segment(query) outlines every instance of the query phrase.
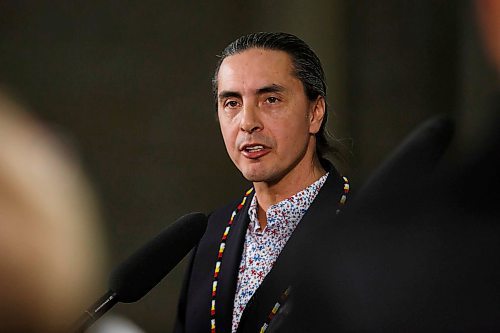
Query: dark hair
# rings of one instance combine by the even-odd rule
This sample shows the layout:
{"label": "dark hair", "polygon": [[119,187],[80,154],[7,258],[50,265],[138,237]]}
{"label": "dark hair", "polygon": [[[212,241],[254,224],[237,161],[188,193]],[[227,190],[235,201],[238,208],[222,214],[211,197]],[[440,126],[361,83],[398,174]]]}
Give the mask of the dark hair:
{"label": "dark hair", "polygon": [[[324,98],[326,104],[326,90],[325,75],[320,60],[311,48],[301,39],[289,33],[277,32],[259,32],[250,34],[240,37],[231,43],[223,50],[216,68],[212,82],[212,87],[215,99],[217,102],[217,78],[220,67],[223,61],[226,57],[240,53],[248,49],[255,48],[284,51],[290,56],[294,67],[294,74],[302,83],[304,87],[306,95],[310,101],[315,101],[320,95]],[[324,118],[319,131],[316,135],[316,153],[320,159],[327,159],[328,154],[337,154],[338,150],[329,142],[331,136],[326,128],[328,110],[325,110]]]}

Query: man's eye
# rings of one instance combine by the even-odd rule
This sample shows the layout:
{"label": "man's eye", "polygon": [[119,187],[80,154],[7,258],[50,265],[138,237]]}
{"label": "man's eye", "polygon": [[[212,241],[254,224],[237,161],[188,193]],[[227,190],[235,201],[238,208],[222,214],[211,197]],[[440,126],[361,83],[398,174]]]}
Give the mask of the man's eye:
{"label": "man's eye", "polygon": [[225,108],[226,107],[234,108],[238,106],[238,102],[233,100],[229,100],[231,101],[227,101],[225,104]]}
{"label": "man's eye", "polygon": [[268,97],[266,100],[268,103],[273,104],[277,103],[279,101],[278,98],[274,97]]}

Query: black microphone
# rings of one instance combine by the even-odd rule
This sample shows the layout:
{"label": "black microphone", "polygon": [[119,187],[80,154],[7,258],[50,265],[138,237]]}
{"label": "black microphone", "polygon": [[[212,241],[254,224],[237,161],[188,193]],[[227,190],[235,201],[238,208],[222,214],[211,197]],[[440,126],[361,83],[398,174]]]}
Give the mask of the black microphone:
{"label": "black microphone", "polygon": [[74,332],[83,332],[98,319],[118,302],[129,303],[137,301],[143,297],[167,275],[198,242],[204,233],[207,225],[207,218],[205,214],[199,213],[190,213],[180,218],[135,252],[130,257],[115,268],[110,275],[108,292],[89,308],[74,326]]}
{"label": "black microphone", "polygon": [[[430,176],[448,147],[453,137],[455,127],[452,119],[444,115],[437,115],[418,125],[374,172],[360,189],[351,204],[351,210],[368,212],[383,211],[382,206],[389,202],[393,205],[397,205],[394,200],[400,201],[405,196],[405,192],[412,192],[424,183]],[[390,202],[386,199],[391,196]]]}

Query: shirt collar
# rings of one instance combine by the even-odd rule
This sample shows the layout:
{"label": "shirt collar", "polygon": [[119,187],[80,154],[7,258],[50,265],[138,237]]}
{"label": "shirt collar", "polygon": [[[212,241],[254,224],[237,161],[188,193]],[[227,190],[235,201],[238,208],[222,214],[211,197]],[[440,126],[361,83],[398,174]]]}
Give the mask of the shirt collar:
{"label": "shirt collar", "polygon": [[[274,227],[275,224],[285,220],[291,221],[293,223],[298,223],[309,207],[315,198],[317,194],[325,182],[330,172],[328,172],[306,188],[300,191],[294,195],[275,204],[269,207],[266,213],[267,221],[267,227]],[[257,215],[258,204],[256,195],[254,195],[250,204],[248,212],[250,220],[249,229],[254,233],[259,232],[260,226],[258,222]],[[293,206],[293,210],[289,209]]]}

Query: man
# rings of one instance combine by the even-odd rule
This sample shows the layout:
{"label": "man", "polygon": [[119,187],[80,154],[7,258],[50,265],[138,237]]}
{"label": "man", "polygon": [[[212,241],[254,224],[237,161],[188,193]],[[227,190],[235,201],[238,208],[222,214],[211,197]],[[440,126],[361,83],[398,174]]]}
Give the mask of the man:
{"label": "man", "polygon": [[328,143],[325,126],[327,115],[325,77],[319,58],[303,41],[292,35],[284,33],[256,33],[241,37],[225,48],[215,72],[213,84],[219,122],[227,151],[230,157],[245,178],[253,183],[253,188],[241,199],[213,212],[210,216],[206,233],[195,250],[179,305],[176,332],[258,332],[266,329],[279,309],[293,289],[296,278],[305,273],[300,270],[301,262],[294,259],[314,241],[310,236],[333,221],[340,206],[344,204],[348,190],[347,178],[341,178],[325,157],[331,149]]}

